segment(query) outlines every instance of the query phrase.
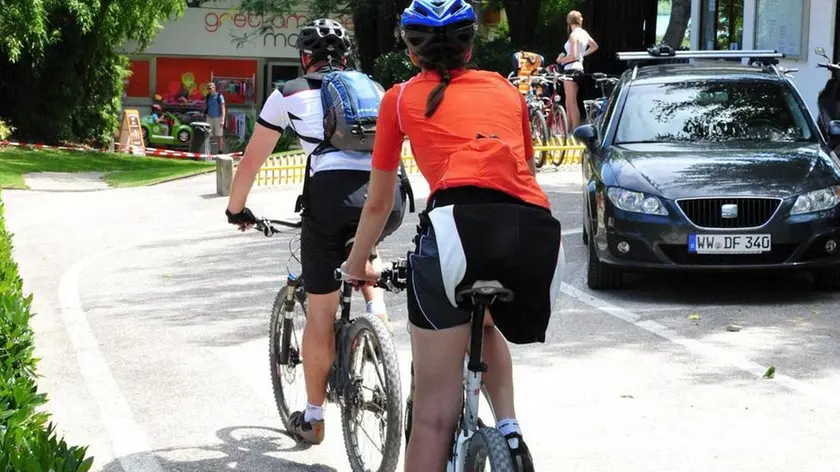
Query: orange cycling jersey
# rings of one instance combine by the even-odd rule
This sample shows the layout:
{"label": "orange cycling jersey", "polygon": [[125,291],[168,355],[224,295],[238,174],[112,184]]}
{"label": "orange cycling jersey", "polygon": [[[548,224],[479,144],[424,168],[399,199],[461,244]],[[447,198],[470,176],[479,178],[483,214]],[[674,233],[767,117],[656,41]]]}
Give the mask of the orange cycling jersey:
{"label": "orange cycling jersey", "polygon": [[404,137],[409,138],[416,165],[430,186],[431,194],[438,190],[454,187],[473,186],[498,190],[524,201],[545,208],[550,208],[547,197],[530,171],[528,161],[534,157],[527,106],[524,99],[510,83],[497,73],[473,70],[452,71],[452,79],[445,91],[445,96],[436,112],[428,119],[425,115],[427,98],[432,89],[440,83],[440,76],[435,72],[423,72],[406,82],[395,86],[386,92],[382,100],[378,120],[372,166],[385,172],[398,169]]}

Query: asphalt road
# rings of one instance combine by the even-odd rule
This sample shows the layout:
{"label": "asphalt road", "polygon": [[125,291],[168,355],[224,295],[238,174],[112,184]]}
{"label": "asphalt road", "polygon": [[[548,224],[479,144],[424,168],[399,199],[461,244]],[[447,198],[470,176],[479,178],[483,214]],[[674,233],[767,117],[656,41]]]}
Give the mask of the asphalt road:
{"label": "asphalt road", "polygon": [[[72,444],[89,444],[98,471],[119,472],[315,471],[348,470],[336,406],[328,408],[327,442],[307,449],[285,436],[272,399],[267,360],[267,328],[271,302],[285,275],[290,233],[268,239],[255,232],[240,234],[224,222],[225,199],[215,197],[213,176],[204,176],[148,188],[79,192],[6,191],[2,195],[26,289],[34,293],[41,388],[49,394],[52,416]],[[564,227],[567,270],[563,292],[545,344],[514,348],[518,414],[540,471],[837,471],[840,398],[839,296],[811,291],[807,276],[634,276],[622,291],[593,293],[585,287],[585,250],[580,237],[579,174],[547,171],[539,176]],[[297,190],[255,190],[250,205],[256,212],[277,217],[289,216]],[[387,297],[404,379],[407,383],[409,355],[403,294]],[[409,249],[417,217],[413,213],[381,249],[386,258],[401,256]],[[761,378],[768,366],[776,367],[775,379]],[[730,323],[744,327],[739,333],[725,330]]]}

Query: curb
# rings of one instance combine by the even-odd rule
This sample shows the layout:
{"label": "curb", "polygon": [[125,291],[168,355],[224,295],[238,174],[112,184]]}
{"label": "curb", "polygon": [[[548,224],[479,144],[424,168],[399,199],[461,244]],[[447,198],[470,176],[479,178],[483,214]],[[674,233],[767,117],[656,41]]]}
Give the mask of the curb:
{"label": "curb", "polygon": [[[210,154],[206,154],[151,148],[146,148],[145,155],[152,157],[165,157],[180,158],[184,159],[188,158],[213,159],[220,156],[228,156],[235,159],[240,158],[245,153],[239,152],[216,155]],[[60,146],[32,143],[25,143],[10,141],[0,141],[0,147],[4,146],[13,147],[31,147],[37,149],[48,149],[68,151],[87,152],[106,153],[111,151],[104,149],[99,149],[82,146]]]}

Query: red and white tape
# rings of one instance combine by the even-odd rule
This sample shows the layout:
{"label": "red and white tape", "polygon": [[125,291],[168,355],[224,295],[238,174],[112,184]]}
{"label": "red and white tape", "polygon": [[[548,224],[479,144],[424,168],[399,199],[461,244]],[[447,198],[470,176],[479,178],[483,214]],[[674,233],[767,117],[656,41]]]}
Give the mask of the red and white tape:
{"label": "red and white tape", "polygon": [[[108,150],[98,149],[81,146],[60,146],[41,144],[24,143],[9,141],[0,141],[0,146],[25,147],[31,147],[37,149],[50,149],[70,151],[99,152],[108,152]],[[145,148],[145,156],[180,158],[184,159],[189,158],[206,158],[211,159],[219,155],[206,154],[150,148]],[[241,158],[244,152],[235,152],[237,153],[224,154],[224,156],[229,156],[236,159]]]}

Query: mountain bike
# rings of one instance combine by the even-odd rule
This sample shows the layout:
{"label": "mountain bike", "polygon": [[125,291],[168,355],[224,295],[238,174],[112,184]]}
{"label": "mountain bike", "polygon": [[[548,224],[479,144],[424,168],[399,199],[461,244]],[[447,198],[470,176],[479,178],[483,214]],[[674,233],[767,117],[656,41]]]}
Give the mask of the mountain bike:
{"label": "mountain bike", "polygon": [[[379,317],[363,313],[351,318],[351,300],[354,286],[344,281],[340,294],[340,314],[335,321],[335,357],[328,379],[327,401],[340,406],[344,441],[351,468],[355,472],[392,472],[396,469],[400,454],[402,417],[402,404],[400,377],[396,349],[389,329]],[[285,284],[278,292],[275,298],[270,321],[269,356],[272,385],[278,412],[287,431],[292,431],[290,417],[295,407],[303,406],[306,398],[289,398],[294,393],[295,381],[303,387],[302,334],[307,314],[306,295],[304,277],[288,269]],[[382,271],[376,286],[391,292],[404,291],[407,272],[407,260],[401,259],[391,263],[391,267]],[[377,447],[382,457],[378,467],[367,463],[362,456],[360,433],[372,442],[376,436],[383,447]],[[254,227],[268,237],[282,232],[272,225],[300,228],[301,222],[261,219]],[[366,361],[374,365],[374,377],[382,384],[372,388],[364,385]],[[360,417],[367,412],[376,414],[375,431],[370,432],[360,426]],[[293,258],[300,262],[292,247],[295,238],[291,238],[289,247]],[[352,243],[352,238],[348,243],[348,250]]]}
{"label": "mountain bike", "polygon": [[[472,286],[459,290],[455,297],[458,304],[470,299],[471,305],[471,334],[469,350],[464,360],[463,395],[461,416],[453,436],[452,448],[447,465],[446,472],[473,472],[484,471],[488,460],[491,472],[518,472],[523,465],[514,463],[508,443],[503,434],[495,428],[486,426],[478,415],[480,395],[484,395],[490,406],[492,415],[496,420],[491,399],[482,382],[482,373],[487,372],[488,367],[482,360],[482,354],[485,310],[497,302],[512,302],[515,294],[497,281],[476,281]],[[412,363],[411,376],[411,389],[406,408],[406,442],[409,441],[413,416],[413,408],[414,372]]]}
{"label": "mountain bike", "polygon": [[608,76],[602,73],[593,73],[591,76],[601,91],[601,96],[598,98],[584,101],[585,119],[587,124],[593,124],[606,110],[608,99],[615,85],[619,82],[618,78]]}

